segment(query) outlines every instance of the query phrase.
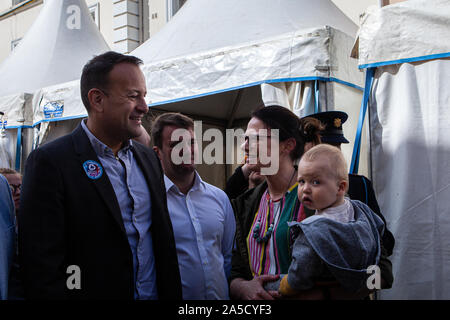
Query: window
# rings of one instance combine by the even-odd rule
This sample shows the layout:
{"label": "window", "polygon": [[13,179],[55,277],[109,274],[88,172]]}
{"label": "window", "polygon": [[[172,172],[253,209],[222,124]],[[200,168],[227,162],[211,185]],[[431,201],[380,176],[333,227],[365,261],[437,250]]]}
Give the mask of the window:
{"label": "window", "polygon": [[97,3],[89,7],[89,11],[92,18],[96,25],[100,28],[99,17],[99,3]]}
{"label": "window", "polygon": [[167,0],[168,14],[168,19],[170,20],[171,17],[175,15],[180,8],[184,5],[187,0]]}
{"label": "window", "polygon": [[16,39],[12,41],[11,42],[11,51],[15,51],[14,50],[20,42],[22,39],[23,38],[20,38]]}

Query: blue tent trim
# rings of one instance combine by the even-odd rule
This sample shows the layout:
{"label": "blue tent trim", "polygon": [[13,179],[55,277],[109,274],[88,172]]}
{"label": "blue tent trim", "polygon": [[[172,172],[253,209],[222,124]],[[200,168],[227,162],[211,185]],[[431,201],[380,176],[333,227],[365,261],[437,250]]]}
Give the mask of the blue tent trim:
{"label": "blue tent trim", "polygon": [[236,90],[253,86],[259,85],[265,83],[273,83],[301,81],[310,81],[315,80],[327,82],[334,82],[342,84],[359,90],[364,92],[364,88],[346,81],[331,77],[299,77],[297,78],[286,78],[266,80],[251,83],[235,87],[219,90],[197,95],[169,100],[155,103],[151,103],[147,106],[151,107],[177,102],[198,98],[215,94]]}
{"label": "blue tent trim", "polygon": [[37,122],[32,125],[31,127],[34,127],[38,125],[39,124],[46,122],[53,122],[57,121],[70,120],[75,119],[84,118],[88,117],[87,113],[86,115],[81,115],[66,117],[56,118],[48,119],[44,119]]}
{"label": "blue tent trim", "polygon": [[67,120],[75,119],[80,118],[85,118],[89,115],[85,114],[87,115],[82,115],[67,117],[56,118],[48,119],[44,119],[37,122],[31,125],[27,125],[11,126],[5,126],[5,129],[10,129],[29,128],[33,128],[39,124],[45,122],[51,122]]}
{"label": "blue tent trim", "polygon": [[405,63],[412,62],[413,62],[436,59],[450,57],[450,52],[446,52],[448,53],[444,53],[429,55],[415,57],[396,60],[387,61],[361,65],[358,66],[359,69],[373,68],[376,67],[388,65]]}

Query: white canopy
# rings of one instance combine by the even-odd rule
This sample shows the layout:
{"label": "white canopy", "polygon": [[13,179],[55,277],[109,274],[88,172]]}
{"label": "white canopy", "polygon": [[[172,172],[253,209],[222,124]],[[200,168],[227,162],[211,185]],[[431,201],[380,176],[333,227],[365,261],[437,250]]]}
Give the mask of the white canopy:
{"label": "white canopy", "polygon": [[14,51],[0,66],[0,96],[24,92],[30,93],[43,87],[76,79],[80,77],[83,65],[96,54],[109,50],[109,48],[89,14],[89,11],[84,0],[48,0],[30,29]]}
{"label": "white canopy", "polygon": [[448,82],[450,78],[450,34],[448,26],[450,19],[450,2],[441,0],[411,0],[379,9],[371,8],[364,17],[359,34],[359,58],[360,68],[375,67],[369,102],[373,182],[381,210],[397,241],[391,259],[393,266],[394,281],[392,289],[380,291],[382,299],[450,299],[450,253],[448,246],[450,239],[450,142],[450,111],[449,107],[450,93]]}
{"label": "white canopy", "polygon": [[[89,11],[84,0],[47,0],[36,20],[18,46],[12,53],[0,66],[0,97],[9,96],[6,100],[0,99],[0,106],[8,112],[8,127],[28,126],[35,122],[32,118],[24,117],[20,110],[22,106],[16,103],[24,93],[32,93],[44,87],[73,80],[79,79],[84,64],[95,55],[109,50],[109,48],[89,14]],[[25,111],[27,115],[32,115],[33,111]],[[18,95],[15,99],[12,95]],[[64,119],[64,113],[60,116]],[[8,104],[7,100],[13,102]]]}
{"label": "white canopy", "polygon": [[413,0],[384,7],[380,9],[375,6],[370,7],[361,19],[361,28],[358,33],[360,45],[355,47],[353,56],[359,56],[359,64],[362,68],[425,60],[450,56],[450,30],[449,25],[450,5],[448,0],[417,1]]}
{"label": "white canopy", "polygon": [[[47,0],[34,23],[18,46],[0,66],[0,110],[6,114],[7,123],[6,128],[11,129],[30,127],[44,121],[62,120],[85,116],[86,112],[78,107],[74,110],[70,110],[62,97],[66,92],[73,92],[73,85],[69,88],[58,84],[79,79],[84,64],[95,55],[108,51],[109,48],[92,19],[84,0]],[[15,153],[20,149],[22,134],[10,134],[0,137],[0,143],[3,150],[8,150],[8,154],[0,156],[0,165],[10,167],[14,166],[10,159],[16,158],[16,170],[21,163]],[[38,91],[45,87],[55,85],[57,92],[53,92],[54,101],[41,95],[48,90]],[[24,157],[30,151],[32,135],[28,130],[24,137],[25,150]],[[17,143],[11,137],[17,137]]]}
{"label": "white canopy", "polygon": [[[150,110],[176,111],[184,113],[224,129],[245,126],[253,109],[262,104],[277,104],[287,107],[301,117],[314,111],[314,105],[318,111],[339,109],[349,114],[349,119],[345,126],[349,140],[356,127],[363,83],[363,72],[358,70],[356,60],[349,57],[358,27],[329,0],[226,0],[189,0],[163,29],[131,53],[143,59],[149,100]],[[351,145],[346,147],[348,160],[351,156]],[[207,181],[218,185],[220,179]],[[227,178],[226,172],[221,179]],[[228,168],[229,175],[233,168]],[[214,174],[221,171],[214,169]]]}
{"label": "white canopy", "polygon": [[[315,79],[326,81],[342,81],[350,85],[363,86],[362,73],[357,71],[356,62],[349,58],[357,27],[329,0],[310,1],[306,0],[227,0],[189,0],[168,24],[157,34],[131,53],[143,59],[145,63],[144,72],[146,76],[151,106],[193,98],[266,83],[299,81]],[[211,110],[210,115],[216,115],[222,110]]]}

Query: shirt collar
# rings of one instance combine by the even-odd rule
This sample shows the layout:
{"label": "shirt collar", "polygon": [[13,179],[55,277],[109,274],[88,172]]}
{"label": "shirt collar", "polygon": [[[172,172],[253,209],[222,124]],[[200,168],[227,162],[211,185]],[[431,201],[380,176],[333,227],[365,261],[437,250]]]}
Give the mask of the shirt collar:
{"label": "shirt collar", "polygon": [[[188,191],[192,191],[199,190],[205,183],[201,178],[197,171],[195,171],[195,178],[194,183],[190,190]],[[176,190],[176,192],[181,193],[177,186],[164,174],[164,179],[166,190],[167,193],[171,188],[175,188],[173,189]]]}
{"label": "shirt collar", "polygon": [[[98,156],[103,156],[109,153],[113,154],[112,149],[99,140],[99,139],[92,134],[85,123],[86,119],[81,120],[81,125],[88,137],[94,150]],[[132,140],[129,139],[123,143],[122,147],[119,151],[127,152],[130,148],[132,145]]]}

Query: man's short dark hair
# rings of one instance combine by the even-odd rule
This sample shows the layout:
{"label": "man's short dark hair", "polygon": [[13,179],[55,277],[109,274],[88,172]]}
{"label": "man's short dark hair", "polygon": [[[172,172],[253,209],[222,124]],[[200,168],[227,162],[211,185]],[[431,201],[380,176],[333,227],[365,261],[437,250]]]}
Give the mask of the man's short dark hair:
{"label": "man's short dark hair", "polygon": [[189,129],[194,127],[194,123],[192,119],[180,113],[164,113],[156,118],[153,123],[152,127],[151,134],[153,145],[161,149],[162,147],[162,135],[163,131],[166,126],[174,126],[178,128]]}
{"label": "man's short dark hair", "polygon": [[134,56],[126,55],[111,51],[109,51],[91,59],[83,68],[80,83],[81,98],[86,109],[89,113],[90,109],[90,105],[88,97],[88,92],[93,88],[98,88],[102,90],[106,90],[108,86],[109,74],[114,67],[116,65],[120,63],[130,63],[139,66],[144,63],[142,60]]}

